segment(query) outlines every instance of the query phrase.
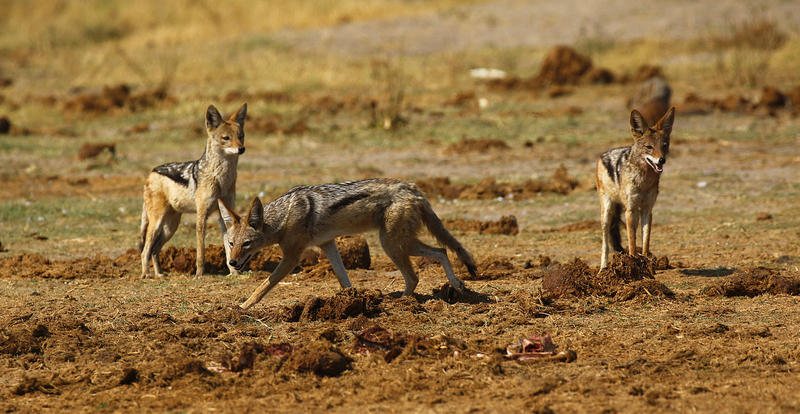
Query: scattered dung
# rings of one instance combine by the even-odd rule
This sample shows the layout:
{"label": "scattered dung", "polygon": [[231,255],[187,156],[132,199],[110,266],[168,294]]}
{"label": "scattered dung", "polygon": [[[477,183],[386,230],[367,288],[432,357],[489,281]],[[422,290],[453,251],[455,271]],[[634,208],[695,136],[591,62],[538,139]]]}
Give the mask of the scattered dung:
{"label": "scattered dung", "polygon": [[364,237],[357,235],[341,236],[335,240],[343,263],[346,269],[369,269],[371,265],[370,250],[367,242]]}
{"label": "scattered dung", "polygon": [[311,372],[318,376],[333,377],[339,376],[341,373],[350,368],[352,360],[332,345],[322,342],[312,342],[292,352],[287,359],[282,368],[302,373]]}
{"label": "scattered dung", "polygon": [[285,306],[273,309],[269,313],[268,319],[275,321],[291,322],[327,320],[337,321],[362,315],[372,317],[382,312],[381,303],[383,299],[382,293],[377,290],[349,288],[338,291],[333,297],[323,298],[310,295],[301,303],[296,303],[291,306]]}
{"label": "scattered dung", "polygon": [[429,198],[438,197],[451,200],[458,198],[460,194],[467,186],[463,184],[455,184],[447,177],[434,177],[427,179],[417,180],[413,183]]}
{"label": "scattered dung", "polygon": [[789,94],[790,99],[796,110],[800,109],[800,84],[793,89],[792,90]]}
{"label": "scattered dung", "polygon": [[519,232],[519,227],[515,216],[511,215],[507,216],[502,216],[499,220],[495,221],[470,220],[460,219],[444,220],[443,222],[446,228],[451,229],[468,232],[477,232],[481,234],[512,235],[517,235]]}
{"label": "scattered dung", "polygon": [[586,221],[581,221],[567,224],[562,226],[546,229],[534,231],[537,233],[565,232],[590,231],[601,230],[601,225],[599,221],[595,220],[584,220]]}
{"label": "scattered dung", "polygon": [[785,106],[787,100],[786,96],[782,93],[776,88],[771,86],[764,86],[762,89],[761,96],[759,100],[757,105],[760,106],[770,108],[781,108]]}
{"label": "scattered dung", "polygon": [[139,381],[140,376],[139,371],[134,368],[128,367],[123,370],[119,380],[118,379],[117,385],[126,385],[134,383]]}
{"label": "scattered dung", "polygon": [[778,270],[761,267],[747,267],[738,270],[724,280],[720,281],[717,285],[704,289],[705,293],[710,296],[722,296],[731,297],[742,296],[753,297],[765,294],[773,294],[800,295],[800,280],[796,277],[786,277],[780,274]]}
{"label": "scattered dung", "polygon": [[448,283],[446,283],[438,288],[433,288],[433,297],[444,301],[451,304],[456,303],[468,303],[472,304],[493,302],[487,295],[475,292],[465,287],[463,291],[459,291],[453,287]]}
{"label": "scattered dung", "polygon": [[107,150],[111,157],[114,158],[116,154],[115,144],[93,143],[85,143],[79,148],[78,155],[78,160],[84,160],[98,157],[102,153]]}
{"label": "scattered dung", "polygon": [[559,85],[576,84],[580,82],[582,78],[592,67],[592,62],[590,58],[579,53],[573,48],[566,46],[556,46],[548,52],[538,74],[530,80],[531,85],[540,87],[551,85]]}
{"label": "scattered dung", "polygon": [[448,146],[445,152],[448,154],[462,154],[472,152],[484,153],[491,150],[506,150],[510,148],[505,141],[498,139],[492,139],[488,138],[482,139],[472,139],[462,138],[461,140]]}
{"label": "scattered dung", "polygon": [[548,89],[547,94],[549,98],[555,98],[570,95],[575,91],[571,88],[558,85],[553,85]]}
{"label": "scattered dung", "polygon": [[101,92],[97,93],[79,95],[64,103],[64,110],[70,112],[75,112],[91,114],[95,115],[117,110],[123,110],[133,112],[139,111],[150,108],[163,103],[172,103],[176,100],[168,95],[166,88],[158,88],[150,90],[146,90],[139,93],[132,93],[131,87],[125,84],[120,84],[113,86],[105,86]]}
{"label": "scattered dung", "polygon": [[475,276],[468,274],[464,275],[464,280],[494,280],[513,276],[518,271],[517,267],[506,258],[502,257],[490,257],[486,258],[483,258],[477,263],[478,271]]}
{"label": "scattered dung", "polygon": [[773,216],[768,212],[761,212],[756,216],[756,220],[761,221],[769,220],[773,218]]}
{"label": "scattered dung", "polygon": [[377,353],[382,354],[385,362],[390,363],[404,352],[405,349],[409,344],[418,342],[418,338],[407,335],[390,332],[386,329],[378,325],[373,325],[356,334],[353,343],[354,351],[360,354],[368,355]]}
{"label": "scattered dung", "polygon": [[221,100],[226,103],[254,102],[259,101],[277,103],[288,103],[292,101],[291,96],[285,92],[279,91],[264,91],[246,92],[237,90],[233,90],[226,93]]}
{"label": "scattered dung", "polygon": [[301,135],[311,131],[305,119],[286,120],[279,114],[270,114],[260,117],[253,116],[247,118],[246,125],[248,132],[262,134],[275,134],[279,133],[285,135]]}
{"label": "scattered dung", "polygon": [[615,82],[617,78],[613,72],[606,68],[594,67],[587,72],[586,72],[584,76],[584,80],[590,83],[595,84],[610,84]]}
{"label": "scattered dung", "polygon": [[10,120],[6,117],[0,117],[0,134],[8,134],[11,130],[11,125],[12,127]]}
{"label": "scattered dung", "polygon": [[477,103],[476,95],[474,91],[460,91],[453,97],[444,101],[442,104],[444,106],[466,106],[471,105]]}
{"label": "scattered dung", "polygon": [[629,300],[639,296],[649,296],[670,297],[675,296],[667,287],[654,279],[655,264],[653,260],[640,256],[633,256],[615,253],[607,267],[598,273],[583,262],[577,258],[571,263],[550,266],[545,272],[543,280],[543,289],[549,297],[580,297],[596,295],[600,296],[613,297],[618,300]]}
{"label": "scattered dung", "polygon": [[656,65],[643,64],[638,67],[636,71],[632,74],[628,80],[632,82],[643,82],[656,77],[664,78],[663,70],[660,66]]}

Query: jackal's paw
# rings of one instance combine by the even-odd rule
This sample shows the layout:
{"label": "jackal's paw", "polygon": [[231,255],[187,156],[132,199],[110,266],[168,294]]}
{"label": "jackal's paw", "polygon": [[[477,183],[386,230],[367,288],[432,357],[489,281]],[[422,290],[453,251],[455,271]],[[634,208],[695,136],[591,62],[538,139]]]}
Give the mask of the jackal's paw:
{"label": "jackal's paw", "polygon": [[451,282],[452,287],[459,292],[462,293],[466,292],[467,289],[462,281],[458,279],[454,280],[456,281]]}

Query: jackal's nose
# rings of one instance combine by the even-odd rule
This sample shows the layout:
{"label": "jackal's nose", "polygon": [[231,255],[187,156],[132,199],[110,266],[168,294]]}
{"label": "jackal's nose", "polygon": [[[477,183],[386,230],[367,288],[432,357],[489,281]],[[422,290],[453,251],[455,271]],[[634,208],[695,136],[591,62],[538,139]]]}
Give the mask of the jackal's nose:
{"label": "jackal's nose", "polygon": [[237,265],[237,261],[232,259],[232,260],[229,261],[230,266],[236,267]]}
{"label": "jackal's nose", "polygon": [[240,147],[238,151],[238,152],[240,155],[244,153],[245,151],[245,147]]}
{"label": "jackal's nose", "polygon": [[666,158],[662,157],[663,158],[659,158],[658,163],[660,165],[662,165],[666,163]]}

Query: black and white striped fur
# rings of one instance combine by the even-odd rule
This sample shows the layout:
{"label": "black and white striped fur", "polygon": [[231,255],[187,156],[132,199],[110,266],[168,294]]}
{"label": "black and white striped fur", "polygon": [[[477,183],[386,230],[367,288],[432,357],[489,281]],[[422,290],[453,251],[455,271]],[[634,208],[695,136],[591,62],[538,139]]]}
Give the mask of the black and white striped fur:
{"label": "black and white striped fur", "polygon": [[470,273],[476,275],[476,267],[470,254],[445,228],[420,190],[413,184],[391,179],[369,179],[334,184],[296,187],[263,207],[259,199],[254,199],[247,216],[240,218],[220,200],[220,211],[229,230],[225,239],[230,251],[230,265],[242,270],[257,251],[266,246],[278,243],[283,252],[283,258],[275,270],[241,306],[246,309],[258,302],[296,266],[303,251],[310,246],[319,246],[329,259],[342,288],[350,287],[350,281],[338,252],[334,239],[339,236],[377,230],[382,248],[399,269],[405,280],[404,294],[410,295],[419,281],[408,256],[425,256],[433,258],[442,265],[452,287],[462,291],[465,285],[455,275],[445,249],[428,246],[416,237],[423,224],[441,244],[454,251]]}
{"label": "black and white striped fur", "polygon": [[[206,130],[208,136],[204,153],[198,160],[168,163],[155,167],[148,176],[144,187],[142,219],[138,244],[142,261],[142,277],[146,277],[151,259],[156,276],[162,276],[158,261],[158,254],[166,242],[171,238],[178,226],[182,213],[197,213],[196,232],[197,246],[196,275],[201,276],[204,272],[204,241],[207,216],[218,208],[216,200],[221,199],[233,206],[235,199],[235,187],[239,154],[244,154],[244,124],[247,107],[245,103],[237,112],[225,121],[213,105],[208,107],[206,114]],[[221,218],[220,223],[223,234],[227,231]],[[235,273],[235,269],[229,267],[230,272]]]}

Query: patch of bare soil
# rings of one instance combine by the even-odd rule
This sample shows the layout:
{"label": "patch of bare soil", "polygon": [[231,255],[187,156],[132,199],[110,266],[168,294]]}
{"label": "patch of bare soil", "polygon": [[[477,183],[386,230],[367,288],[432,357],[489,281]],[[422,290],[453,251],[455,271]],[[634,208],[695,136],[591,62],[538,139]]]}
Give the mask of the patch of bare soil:
{"label": "patch of bare soil", "polygon": [[483,153],[492,150],[505,150],[510,148],[505,141],[498,139],[492,139],[488,138],[482,139],[472,139],[462,138],[460,141],[450,144],[445,151],[448,154],[462,154],[472,152],[478,152]]}
{"label": "patch of bare soil", "polygon": [[542,192],[550,192],[560,194],[570,194],[578,185],[578,181],[568,173],[565,167],[561,165],[556,170],[550,180],[537,180],[529,179],[522,183],[498,183],[493,177],[486,178],[475,184],[454,184],[446,177],[437,177],[430,179],[416,180],[415,184],[429,197],[440,197],[448,199],[488,199],[505,198],[515,200],[524,200],[539,196]]}
{"label": "patch of bare soil", "polygon": [[158,88],[137,93],[132,92],[132,88],[126,84],[120,84],[113,86],[105,86],[101,92],[81,94],[65,102],[63,107],[66,112],[79,113],[97,115],[115,111],[125,111],[136,112],[160,105],[174,103],[175,99],[168,94],[166,88]]}
{"label": "patch of bare soil", "polygon": [[771,294],[800,295],[800,280],[795,273],[794,277],[782,275],[778,270],[761,267],[747,267],[738,270],[715,285],[703,290],[707,295],[732,297],[741,296],[753,297],[765,294]]}
{"label": "patch of bare soil", "polygon": [[[678,106],[679,112],[687,114],[707,114],[715,111],[726,112],[737,112],[750,114],[758,116],[776,116],[782,111],[787,111],[791,109],[788,104],[790,100],[794,101],[795,98],[791,98],[775,87],[767,85],[763,87],[758,100],[752,101],[746,97],[735,94],[730,94],[723,98],[709,98],[701,97],[694,93],[690,93],[685,96],[683,103]],[[789,94],[796,93],[794,91]],[[799,95],[796,99],[800,99]]]}
{"label": "patch of bare soil", "polygon": [[310,295],[302,302],[295,303],[294,305],[281,307],[270,310],[268,316],[270,320],[287,322],[310,321],[315,321],[319,320],[330,321],[342,320],[363,315],[369,317],[374,316],[382,312],[381,303],[383,299],[382,292],[375,290],[362,290],[353,288],[339,290],[334,296],[325,298]]}
{"label": "patch of bare soil", "polygon": [[470,220],[460,219],[444,220],[443,222],[446,228],[451,229],[468,232],[476,232],[480,234],[518,235],[519,231],[519,227],[515,216],[511,215],[509,216],[502,216],[499,220],[495,221]]}
{"label": "patch of bare soil", "polygon": [[613,297],[618,300],[629,300],[642,295],[664,297],[670,297],[675,296],[667,287],[654,279],[655,263],[650,259],[637,255],[614,254],[608,266],[604,269],[598,272],[577,258],[571,263],[554,265],[547,269],[543,279],[543,289],[549,297],[582,297],[595,295]]}

